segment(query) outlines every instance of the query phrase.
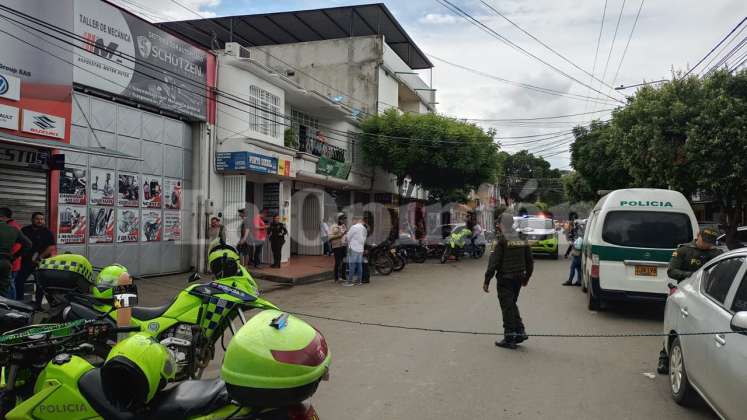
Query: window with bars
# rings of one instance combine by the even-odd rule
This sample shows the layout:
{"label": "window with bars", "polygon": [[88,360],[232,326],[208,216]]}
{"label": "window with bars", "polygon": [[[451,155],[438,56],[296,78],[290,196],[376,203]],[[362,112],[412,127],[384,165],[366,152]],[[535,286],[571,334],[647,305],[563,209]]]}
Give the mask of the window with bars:
{"label": "window with bars", "polygon": [[255,132],[277,138],[281,132],[282,120],[282,113],[280,107],[280,98],[277,96],[253,84],[250,88],[250,94],[249,96],[250,102],[254,107],[250,116],[250,128]]}

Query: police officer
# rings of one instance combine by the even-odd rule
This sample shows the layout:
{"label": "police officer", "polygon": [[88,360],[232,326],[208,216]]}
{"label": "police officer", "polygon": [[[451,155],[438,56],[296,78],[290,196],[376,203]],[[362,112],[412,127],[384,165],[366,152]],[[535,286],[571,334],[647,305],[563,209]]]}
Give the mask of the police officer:
{"label": "police officer", "polygon": [[504,332],[504,337],[502,341],[496,341],[496,345],[504,348],[515,349],[519,343],[525,341],[527,337],[517,304],[518,296],[522,286],[526,286],[533,271],[533,260],[529,243],[521,239],[513,226],[513,217],[505,212],[500,219],[500,225],[496,226],[499,234],[494,245],[484,279],[483,289],[487,294],[491,279],[495,274],[497,281],[497,293],[502,313]]}
{"label": "police officer", "polygon": [[[667,273],[669,277],[679,282],[687,278],[691,275],[706,263],[724,251],[714,247],[719,232],[712,228],[704,228],[699,233],[696,239],[688,243],[680,245],[673,253],[669,265]],[[659,356],[657,371],[662,374],[668,373],[668,356],[665,350],[662,349]]]}

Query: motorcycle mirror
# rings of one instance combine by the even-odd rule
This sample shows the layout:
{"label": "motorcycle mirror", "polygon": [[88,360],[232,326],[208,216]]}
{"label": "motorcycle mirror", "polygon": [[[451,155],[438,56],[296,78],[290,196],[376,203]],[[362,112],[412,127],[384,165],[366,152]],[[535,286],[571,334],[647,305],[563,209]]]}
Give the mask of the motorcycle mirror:
{"label": "motorcycle mirror", "polygon": [[194,282],[201,279],[201,277],[198,272],[193,272],[188,279],[188,283]]}

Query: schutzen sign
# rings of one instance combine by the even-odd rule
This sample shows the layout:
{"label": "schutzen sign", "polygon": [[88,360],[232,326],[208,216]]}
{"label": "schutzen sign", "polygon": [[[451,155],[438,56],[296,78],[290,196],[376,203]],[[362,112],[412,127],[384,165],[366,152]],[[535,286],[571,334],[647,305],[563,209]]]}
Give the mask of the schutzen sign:
{"label": "schutzen sign", "polygon": [[60,117],[37,112],[28,110],[23,110],[23,118],[22,131],[38,135],[63,139],[65,138],[65,130],[66,126],[65,122],[65,118]]}

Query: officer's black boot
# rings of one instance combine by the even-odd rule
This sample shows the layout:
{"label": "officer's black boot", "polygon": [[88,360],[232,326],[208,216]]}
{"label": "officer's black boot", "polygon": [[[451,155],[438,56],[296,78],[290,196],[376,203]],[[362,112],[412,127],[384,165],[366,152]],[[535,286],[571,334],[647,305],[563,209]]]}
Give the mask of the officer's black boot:
{"label": "officer's black boot", "polygon": [[517,344],[515,341],[515,335],[513,331],[509,330],[504,330],[504,336],[503,340],[494,342],[496,346],[509,349],[517,349]]}
{"label": "officer's black boot", "polygon": [[515,338],[514,340],[516,344],[519,344],[525,341],[529,338],[525,331],[525,330],[522,326],[522,328],[518,330],[515,334]]}
{"label": "officer's black boot", "polygon": [[667,353],[662,349],[659,356],[657,368],[657,372],[660,374],[668,374],[669,372],[669,362]]}

